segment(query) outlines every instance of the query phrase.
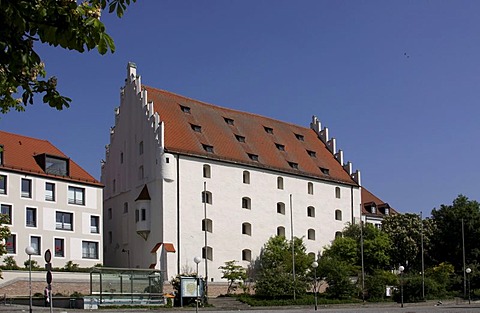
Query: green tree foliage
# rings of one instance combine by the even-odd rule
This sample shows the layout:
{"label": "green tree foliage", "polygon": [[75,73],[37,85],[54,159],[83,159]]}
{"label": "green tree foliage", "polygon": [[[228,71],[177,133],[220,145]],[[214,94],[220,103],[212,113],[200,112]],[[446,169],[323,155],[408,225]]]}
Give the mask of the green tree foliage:
{"label": "green tree foliage", "polygon": [[423,219],[423,230],[422,229],[422,221],[419,215],[406,213],[388,216],[382,221],[382,230],[388,235],[392,242],[391,257],[391,265],[396,268],[399,264],[409,268],[413,268],[417,270],[421,270],[421,253],[422,231],[423,231],[423,240],[425,263],[430,264],[431,239],[436,225],[432,219]]}
{"label": "green tree foliage", "polygon": [[118,17],[122,17],[127,5],[137,0],[87,0],[83,2],[72,0],[16,0],[14,1],[0,1],[0,112],[5,113],[12,109],[23,111],[28,104],[33,104],[34,94],[43,94],[43,102],[59,110],[69,106],[70,99],[61,95],[57,90],[57,81],[55,77],[46,78],[45,65],[34,49],[36,43],[40,42],[70,50],[81,52],[87,51],[97,48],[98,52],[103,55],[109,51],[114,52],[115,48],[112,38],[107,34],[105,26],[100,20],[102,11],[108,7],[110,13],[115,11]]}
{"label": "green tree foliage", "polygon": [[386,299],[386,286],[397,286],[397,276],[390,271],[380,270],[376,270],[371,274],[367,275],[365,280],[366,294],[366,299],[373,301],[380,301]]}
{"label": "green tree foliage", "polygon": [[67,261],[64,267],[64,270],[67,271],[71,272],[74,271],[78,271],[79,269],[79,264],[75,263],[74,262],[70,260],[71,261]]}
{"label": "green tree foliage", "polygon": [[247,277],[247,273],[246,269],[236,263],[238,262],[234,260],[230,260],[232,261],[227,261],[226,260],[225,265],[219,267],[220,270],[222,270],[223,278],[227,279],[228,283],[227,294],[231,294],[235,289],[235,285],[234,285],[237,281],[241,283],[245,281]]}
{"label": "green tree foliage", "polygon": [[433,209],[431,214],[436,226],[434,234],[432,238],[432,255],[436,263],[447,262],[453,265],[458,273],[463,273],[463,267],[462,226],[462,218],[464,222],[465,255],[467,264],[473,263],[480,258],[480,241],[477,239],[480,238],[480,205],[478,201],[470,200],[465,196],[459,195],[451,205],[441,205],[439,209]]}
{"label": "green tree foliage", "polygon": [[332,255],[327,256],[323,255],[318,262],[319,264],[317,271],[319,277],[327,282],[328,286],[326,290],[327,297],[338,299],[348,299],[354,297],[357,292],[357,289],[354,282],[351,278],[358,273],[358,267],[343,260],[339,259]]}
{"label": "green tree foliage", "polygon": [[3,261],[4,262],[4,266],[3,264],[2,269],[9,270],[18,270],[19,268],[19,267],[16,262],[13,256],[6,256]]}
{"label": "green tree foliage", "polygon": [[24,265],[25,269],[29,269],[31,264],[32,271],[33,270],[40,269],[40,267],[37,261],[36,260],[32,260],[26,259],[28,260],[24,261]]}
{"label": "green tree foliage", "polygon": [[306,248],[301,238],[294,238],[293,243],[293,248],[295,259],[295,282],[294,284],[293,270],[292,247],[292,241],[287,241],[284,236],[276,236],[270,238],[268,242],[263,247],[257,262],[258,269],[256,270],[257,274],[255,289],[257,295],[267,298],[272,298],[276,299],[293,297],[294,291],[296,295],[301,295],[305,294],[311,280],[307,278],[312,260],[306,253]]}
{"label": "green tree foliage", "polygon": [[[10,222],[8,215],[0,214],[0,256],[6,254],[7,252],[5,241],[11,234],[9,227],[5,224],[7,224],[11,223]],[[1,275],[1,270],[0,273],[0,278],[2,278]]]}

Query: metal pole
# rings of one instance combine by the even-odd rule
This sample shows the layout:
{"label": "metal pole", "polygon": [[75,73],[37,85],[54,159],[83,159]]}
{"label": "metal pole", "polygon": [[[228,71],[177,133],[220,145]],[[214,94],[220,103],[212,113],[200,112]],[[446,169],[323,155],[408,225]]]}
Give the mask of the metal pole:
{"label": "metal pole", "polygon": [[421,210],[420,212],[421,232],[421,261],[422,281],[422,299],[425,300],[425,278],[424,259],[424,238],[423,219],[423,214]]}
{"label": "metal pole", "polygon": [[292,194],[290,194],[290,205],[291,225],[291,234],[292,254],[292,264],[293,282],[294,286],[293,291],[293,297],[295,301],[296,299],[296,283],[295,264],[294,242],[293,227],[293,218],[292,199]]}
{"label": "metal pole", "polygon": [[403,309],[404,305],[403,290],[403,270],[400,275],[401,275],[401,306]]}
{"label": "metal pole", "polygon": [[470,287],[471,279],[470,275],[468,275],[468,300],[470,305],[471,303],[471,291]]}
{"label": "metal pole", "polygon": [[196,306],[196,313],[198,313],[198,309],[199,295],[199,284],[198,267],[198,263],[196,263],[196,300],[195,298]]}
{"label": "metal pole", "polygon": [[[365,295],[365,291],[364,293],[365,287],[365,276],[364,257],[364,249],[363,230],[363,222],[361,218],[360,217],[360,222],[361,240],[361,258],[362,276],[362,299],[364,303],[365,301],[364,297]],[[365,215],[365,223],[367,217]]]}
{"label": "metal pole", "polygon": [[316,272],[316,268],[315,266],[314,273],[315,281],[314,285],[315,299],[315,311],[317,311],[317,279]]}
{"label": "metal pole", "polygon": [[464,220],[462,217],[461,221],[462,225],[462,238],[463,256],[463,271],[464,279],[463,277],[464,289],[464,300],[466,297],[466,268],[465,263],[466,265],[465,256],[465,247],[464,230]]}
{"label": "metal pole", "polygon": [[32,287],[31,270],[31,254],[29,254],[29,312],[32,313]]}

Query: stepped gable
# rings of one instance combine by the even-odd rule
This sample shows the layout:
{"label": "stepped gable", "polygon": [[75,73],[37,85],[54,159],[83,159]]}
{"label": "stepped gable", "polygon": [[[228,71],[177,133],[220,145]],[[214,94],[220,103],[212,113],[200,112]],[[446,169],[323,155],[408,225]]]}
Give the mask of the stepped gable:
{"label": "stepped gable", "polygon": [[188,98],[169,92],[150,87],[142,86],[147,92],[147,103],[153,102],[154,109],[159,115],[160,119],[164,124],[165,151],[203,157],[237,163],[245,164],[260,168],[264,168],[357,186],[358,185],[349,174],[335,158],[313,129],[299,126],[257,115],[221,107]]}
{"label": "stepped gable", "polygon": [[[25,173],[59,179],[66,179],[70,181],[74,181],[101,186],[103,185],[52,144],[48,141],[2,131],[0,131],[0,146],[3,146],[3,164],[0,164],[0,169],[11,170],[17,172]],[[63,158],[69,160],[69,176],[64,176],[46,173],[34,157],[43,154]]]}

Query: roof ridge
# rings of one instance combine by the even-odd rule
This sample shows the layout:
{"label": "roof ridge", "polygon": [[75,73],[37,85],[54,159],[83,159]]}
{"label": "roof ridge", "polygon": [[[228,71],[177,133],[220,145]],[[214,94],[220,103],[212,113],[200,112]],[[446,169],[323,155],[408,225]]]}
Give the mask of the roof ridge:
{"label": "roof ridge", "polygon": [[[21,137],[26,138],[37,141],[42,141],[47,142],[51,144],[48,140],[44,139],[41,139],[30,136],[14,133],[9,132],[1,130],[0,131],[1,132],[17,137]],[[57,149],[59,150],[58,147]]]}
{"label": "roof ridge", "polygon": [[[309,127],[300,125],[274,118],[259,114],[238,110],[240,109],[234,109],[214,104],[182,95],[163,89],[153,87],[142,84],[142,86],[151,89],[179,97],[188,100],[196,102],[200,104],[208,106],[238,113],[245,115],[260,117],[267,120],[271,120],[279,123],[288,125],[307,130],[313,130]],[[269,125],[264,125],[267,126]]]}

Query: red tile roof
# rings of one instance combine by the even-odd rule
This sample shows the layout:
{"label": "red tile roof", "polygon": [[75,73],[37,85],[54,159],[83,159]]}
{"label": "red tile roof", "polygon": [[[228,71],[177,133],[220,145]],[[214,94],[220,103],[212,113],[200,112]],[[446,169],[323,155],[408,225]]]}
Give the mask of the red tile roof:
{"label": "red tile roof", "polygon": [[[379,213],[378,207],[383,205],[387,205],[390,209],[389,208],[390,215],[394,215],[399,213],[395,210],[396,209],[390,207],[387,203],[380,199],[364,187],[362,187],[361,195],[362,203],[362,214],[364,215],[377,216],[383,216],[385,215],[380,212]],[[377,208],[376,213],[372,213],[368,212],[365,208],[366,205],[370,204],[374,202]]]}
{"label": "red tile roof", "polygon": [[[351,185],[358,185],[343,168],[327,149],[314,130],[265,117],[253,114],[216,106],[165,91],[145,86],[148,101],[153,101],[154,107],[165,127],[165,149],[170,152],[204,157],[238,163],[285,172],[339,182]],[[206,152],[206,146],[213,146],[213,152]],[[329,169],[329,174],[323,174],[320,168]],[[200,126],[200,131],[192,129],[192,125]],[[245,143],[238,140],[238,136],[245,137]],[[278,148],[284,146],[284,151]],[[253,160],[257,155],[258,161]],[[303,141],[298,139],[299,134]],[[184,112],[188,108],[190,112]],[[271,128],[272,133],[267,132]]]}
{"label": "red tile roof", "polygon": [[[7,170],[52,178],[102,186],[103,185],[48,141],[33,138],[16,134],[0,131],[0,146],[3,146],[3,164],[0,165],[0,169]],[[34,157],[42,154],[46,154],[52,156],[60,157],[69,160],[69,176],[67,177],[46,173],[40,165],[36,161]]]}
{"label": "red tile roof", "polygon": [[167,243],[159,242],[152,248],[151,253],[156,253],[161,246],[163,245],[165,249],[166,252],[176,252],[174,245],[171,243]]}

